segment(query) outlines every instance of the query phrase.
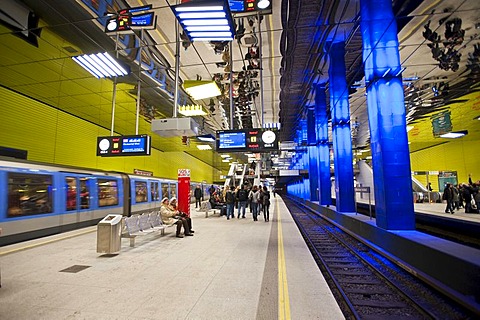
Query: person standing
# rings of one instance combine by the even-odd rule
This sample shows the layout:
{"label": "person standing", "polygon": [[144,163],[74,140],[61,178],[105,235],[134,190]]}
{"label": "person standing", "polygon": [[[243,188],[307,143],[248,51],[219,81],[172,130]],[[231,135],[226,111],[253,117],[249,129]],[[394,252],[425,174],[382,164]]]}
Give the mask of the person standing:
{"label": "person standing", "polygon": [[258,203],[260,191],[258,189],[256,185],[255,184],[249,194],[249,199],[251,199],[250,207],[251,209],[252,216],[254,221],[258,221],[257,217],[258,213]]}
{"label": "person standing", "polygon": [[233,219],[234,217],[234,209],[235,197],[233,192],[235,188],[236,187],[232,186],[227,190],[225,196],[226,205],[227,209],[227,220],[231,219],[230,218],[230,215]]}
{"label": "person standing", "polygon": [[197,185],[194,191],[195,203],[196,208],[201,207],[201,198],[203,197],[203,193],[202,190],[199,185]]}
{"label": "person standing", "polygon": [[238,209],[237,218],[240,218],[241,212],[242,214],[242,218],[246,218],[245,214],[247,201],[248,199],[248,193],[246,189],[245,188],[245,184],[243,184],[241,188],[237,191],[236,196],[238,203]]}

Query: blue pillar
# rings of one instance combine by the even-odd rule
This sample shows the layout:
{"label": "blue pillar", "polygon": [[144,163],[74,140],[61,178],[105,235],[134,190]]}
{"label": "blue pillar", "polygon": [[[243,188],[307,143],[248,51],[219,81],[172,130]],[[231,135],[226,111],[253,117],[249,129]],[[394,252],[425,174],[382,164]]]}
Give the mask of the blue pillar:
{"label": "blue pillar", "polygon": [[317,143],[316,132],[315,113],[315,109],[308,109],[307,116],[307,131],[308,169],[309,175],[310,197],[310,201],[319,201],[318,194],[318,170],[317,149],[316,145]]}
{"label": "blue pillar", "polygon": [[318,165],[318,177],[319,199],[320,205],[332,205],[331,192],[330,165],[330,157],[328,133],[328,119],[326,110],[327,106],[326,101],[325,84],[316,85],[315,94],[315,116],[317,132],[317,143]]}
{"label": "blue pillar", "polygon": [[344,212],[355,212],[355,202],[352,147],[350,123],[350,114],[348,96],[348,89],[346,81],[346,74],[344,57],[345,53],[344,46],[344,42],[338,42],[331,45],[329,54],[330,60],[329,72],[330,94],[330,108],[332,116],[332,125],[334,156],[335,185],[336,195],[336,205],[337,211]]}
{"label": "blue pillar", "polygon": [[363,56],[365,68],[365,77],[367,89],[367,104],[369,119],[374,180],[376,215],[377,225],[382,228],[393,230],[415,230],[411,173],[404,101],[404,94],[401,75],[402,71],[398,49],[397,29],[391,0],[361,0],[361,24],[363,47]]}

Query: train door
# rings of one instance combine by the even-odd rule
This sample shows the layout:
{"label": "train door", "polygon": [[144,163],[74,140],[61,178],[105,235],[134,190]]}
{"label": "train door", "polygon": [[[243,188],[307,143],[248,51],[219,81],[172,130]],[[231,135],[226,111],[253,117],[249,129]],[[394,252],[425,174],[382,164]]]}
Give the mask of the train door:
{"label": "train door", "polygon": [[151,208],[159,208],[160,206],[160,202],[161,198],[159,182],[150,180],[150,194]]}
{"label": "train door", "polygon": [[126,174],[121,173],[122,180],[123,184],[123,216],[131,216],[131,209],[132,203],[130,185],[130,177]]}
{"label": "train door", "polygon": [[73,174],[66,174],[64,178],[65,191],[65,204],[66,214],[63,218],[62,224],[64,228],[69,229],[74,225],[84,224],[87,225],[93,218],[94,213],[92,209],[91,198],[92,181],[90,177]]}

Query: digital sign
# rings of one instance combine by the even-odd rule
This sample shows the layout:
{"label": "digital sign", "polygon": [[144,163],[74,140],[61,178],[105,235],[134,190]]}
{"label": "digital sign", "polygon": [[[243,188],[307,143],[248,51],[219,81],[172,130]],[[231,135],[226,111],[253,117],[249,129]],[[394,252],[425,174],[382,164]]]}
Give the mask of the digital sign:
{"label": "digital sign", "polygon": [[151,137],[147,135],[137,135],[133,136],[117,136],[97,137],[97,156],[107,157],[114,156],[133,156],[150,155],[151,151]]}
{"label": "digital sign", "polygon": [[272,14],[272,0],[228,0],[229,4],[230,10],[233,14],[237,14],[244,15],[245,13],[250,14],[258,13],[263,14]]}
{"label": "digital sign", "polygon": [[246,148],[246,140],[245,138],[246,136],[245,132],[241,132],[235,131],[233,132],[224,132],[219,134],[219,148],[222,149]]}
{"label": "digital sign", "polygon": [[279,150],[278,149],[278,135],[276,130],[270,129],[255,128],[251,129],[227,130],[217,131],[217,152],[250,152],[259,153]]}

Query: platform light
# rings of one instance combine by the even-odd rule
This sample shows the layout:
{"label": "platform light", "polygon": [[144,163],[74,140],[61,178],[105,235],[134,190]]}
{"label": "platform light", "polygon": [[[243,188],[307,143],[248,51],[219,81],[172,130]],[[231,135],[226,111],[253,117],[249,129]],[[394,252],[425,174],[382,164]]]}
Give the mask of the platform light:
{"label": "platform light", "polygon": [[209,145],[197,145],[197,148],[200,150],[210,150],[213,148]]}
{"label": "platform light", "polygon": [[195,116],[200,116],[207,115],[207,113],[203,108],[203,106],[199,105],[181,105],[183,106],[179,106],[178,111],[181,114],[188,117]]}
{"label": "platform light", "polygon": [[204,134],[206,135],[202,135],[196,136],[197,139],[204,142],[215,142],[216,139],[215,138],[212,134]]}
{"label": "platform light", "polygon": [[[199,41],[232,41],[234,37],[234,25],[230,10],[229,4],[227,0],[199,0],[183,3],[171,7],[177,19],[189,38],[192,42]],[[215,28],[211,26],[222,26],[219,28]],[[192,26],[198,26],[193,29]]]}
{"label": "platform light", "polygon": [[464,136],[468,134],[468,131],[466,130],[464,131],[449,132],[441,135],[439,136],[442,138],[459,138]]}
{"label": "platform light", "polygon": [[223,158],[230,158],[231,156],[227,154],[226,154],[219,155]]}
{"label": "platform light", "polygon": [[197,100],[214,97],[221,95],[221,91],[215,81],[190,80],[185,80],[183,84],[184,88],[187,92],[193,99]]}
{"label": "platform light", "polygon": [[414,128],[414,126],[407,125],[406,127],[406,131],[408,132]]}
{"label": "platform light", "polygon": [[119,76],[123,76],[128,75],[129,72],[127,68],[124,67],[117,61],[107,53],[99,53],[97,54],[88,54],[77,56],[72,57],[73,60],[97,78],[105,78]]}

